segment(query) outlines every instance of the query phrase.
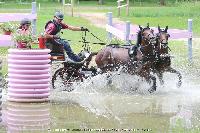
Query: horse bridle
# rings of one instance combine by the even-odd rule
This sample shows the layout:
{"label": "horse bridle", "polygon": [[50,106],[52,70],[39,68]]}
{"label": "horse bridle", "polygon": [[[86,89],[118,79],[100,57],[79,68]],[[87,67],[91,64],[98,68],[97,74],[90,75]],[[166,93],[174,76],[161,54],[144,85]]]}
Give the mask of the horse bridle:
{"label": "horse bridle", "polygon": [[[156,38],[153,33],[152,31],[153,37],[149,37],[150,35],[151,34],[146,35],[150,38],[149,39],[143,35],[141,34],[142,39],[147,42],[148,42],[148,45],[142,45],[140,43],[141,47],[145,48],[144,47],[150,46],[149,45],[156,46],[154,45],[156,42]],[[145,30],[144,28],[142,31],[142,34]],[[150,30],[151,30],[151,29],[150,28]]]}
{"label": "horse bridle", "polygon": [[[152,45],[153,49],[152,47],[153,51],[153,54],[149,54],[145,56],[144,55],[144,54],[142,55],[144,56],[143,60],[144,61],[149,59],[150,58],[155,58],[156,56],[156,49],[155,51],[156,47],[155,48],[156,41],[156,37],[154,36],[152,38],[148,36],[150,36],[150,34],[146,35],[150,38],[149,39],[145,37],[143,37],[145,36],[141,34],[142,39],[147,42],[149,43],[145,45],[141,45],[140,43],[140,49],[142,53],[143,53],[143,48],[148,47],[150,45]],[[141,32],[144,32],[144,28],[143,31]],[[153,33],[151,34],[155,35]]]}
{"label": "horse bridle", "polygon": [[168,45],[168,39],[165,43],[164,41],[163,43],[164,39],[162,40],[160,40],[160,37],[162,32],[167,34],[167,38],[171,37],[170,36],[169,34],[163,31],[162,31],[158,33],[157,33],[156,37],[159,43],[163,48],[167,48],[171,51]]}

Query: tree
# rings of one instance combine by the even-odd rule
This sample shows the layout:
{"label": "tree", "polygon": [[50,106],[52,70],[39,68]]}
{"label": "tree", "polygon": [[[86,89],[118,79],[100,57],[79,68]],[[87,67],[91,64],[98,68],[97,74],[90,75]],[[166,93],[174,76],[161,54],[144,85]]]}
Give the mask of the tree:
{"label": "tree", "polygon": [[103,4],[103,0],[99,0],[98,2],[101,6]]}
{"label": "tree", "polygon": [[160,0],[160,5],[164,6],[166,4],[165,1],[166,0]]}

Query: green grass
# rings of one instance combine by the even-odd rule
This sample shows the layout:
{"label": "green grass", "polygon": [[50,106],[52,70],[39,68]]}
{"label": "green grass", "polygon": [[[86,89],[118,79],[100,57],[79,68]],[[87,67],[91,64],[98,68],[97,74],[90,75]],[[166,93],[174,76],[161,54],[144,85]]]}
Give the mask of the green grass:
{"label": "green grass", "polygon": [[[200,12],[199,13],[200,6],[200,2],[184,2],[177,4],[172,4],[168,3],[165,7],[158,6],[158,2],[147,2],[143,3],[130,1],[130,14],[127,18],[125,11],[125,8],[122,9],[121,17],[120,18],[124,20],[128,20],[135,24],[146,24],[148,21],[152,26],[156,26],[159,24],[164,26],[168,24],[170,28],[174,28],[187,29],[187,19],[191,18],[193,21],[194,33],[198,35],[200,35],[200,24],[199,20]],[[75,12],[109,12],[113,12],[114,16],[117,16],[117,7],[116,9],[117,3],[115,2],[105,1],[105,5],[99,5],[98,6],[97,1],[80,1],[79,5],[75,5]],[[16,11],[23,12],[23,10],[18,10],[21,9],[29,9],[31,8],[31,4],[16,4],[12,2],[6,2],[6,4],[0,4],[0,12],[9,12]],[[49,13],[52,11],[58,10],[62,10],[62,5],[59,3],[47,2],[43,1],[45,2],[40,2],[41,8],[41,12]],[[26,12],[30,12],[30,10],[26,10]],[[12,8],[14,7],[15,9]]]}
{"label": "green grass", "polygon": [[[168,25],[171,28],[187,29],[187,19],[192,17],[193,21],[194,33],[199,35],[200,33],[200,25],[198,17],[200,16],[200,13],[198,9],[200,9],[200,2],[193,4],[195,3],[183,3],[179,5],[172,6],[168,4],[168,6],[166,7],[161,7],[157,6],[152,7],[150,3],[146,3],[145,5],[149,5],[149,7],[140,6],[141,4],[134,3],[130,2],[131,4],[130,10],[130,14],[127,18],[125,15],[125,10],[126,9],[122,10],[122,14],[120,18],[124,20],[128,20],[135,24],[146,25],[146,23],[150,23],[151,26],[157,26],[158,24],[164,27],[164,26]],[[43,31],[45,23],[49,20],[52,19],[53,13],[54,15],[55,10],[61,10],[63,9],[60,3],[47,2],[43,1],[45,2],[41,2],[41,9],[38,13],[38,17],[37,28],[39,32],[39,33]],[[79,8],[80,10],[81,8],[81,12],[87,11],[94,12],[107,12],[112,11],[115,17],[116,15],[117,17],[117,10],[115,4],[117,3],[109,2],[105,1],[105,5],[99,5],[98,6],[97,1],[80,1],[79,5],[75,7],[75,12],[80,12]],[[88,27],[93,30],[91,31],[96,33],[100,33],[101,37],[102,36],[107,34],[101,29],[95,28],[96,27],[90,25],[87,21],[83,20],[80,18],[74,18],[67,16],[66,16],[65,20],[68,24],[78,26],[84,26]],[[30,4],[16,4],[12,2],[6,2],[6,4],[0,4],[0,12],[13,12],[17,10],[24,12],[23,11],[18,9],[24,9],[31,8]],[[65,35],[69,33],[67,31],[64,36],[71,39],[76,38],[80,36],[80,34],[76,33]],[[27,12],[28,10],[24,11]],[[157,5],[157,3],[154,4]],[[134,7],[137,6],[139,7]]]}
{"label": "green grass", "polygon": [[[122,14],[120,18],[127,21],[128,20],[135,24],[145,24],[149,22],[151,26],[157,26],[158,24],[162,26],[166,26],[167,25],[171,28],[187,29],[187,20],[189,19],[193,19],[193,32],[198,35],[200,35],[200,23],[199,19],[200,13],[198,9],[200,9],[200,2],[199,2],[194,5],[193,3],[186,3],[188,4],[183,3],[183,5],[172,7],[131,7],[129,17],[125,16],[125,9],[123,9],[121,14]],[[117,12],[115,9],[114,14],[116,16],[117,16]]]}
{"label": "green grass", "polygon": [[7,49],[8,51],[8,48],[0,48],[0,59],[3,60],[2,63],[3,67],[2,65],[2,70],[1,71],[4,76],[7,72],[7,63],[5,59],[7,59],[4,57],[6,57],[8,53]]}
{"label": "green grass", "polygon": [[[130,6],[129,16],[126,16],[126,9],[122,7],[120,19],[127,21],[131,21],[134,24],[141,24],[145,25],[149,22],[151,26],[157,26],[158,24],[162,26],[166,26],[167,25],[171,28],[187,29],[187,20],[189,19],[193,19],[193,31],[196,35],[200,35],[200,22],[199,18],[200,14],[199,10],[200,8],[200,2],[180,2],[177,4],[169,4],[166,6],[162,7],[157,4],[151,5],[151,3],[147,3],[143,5],[138,5],[136,2],[135,4],[131,3]],[[117,13],[116,2],[115,2],[111,4],[111,2],[105,2],[105,5],[101,6],[102,5],[97,5],[97,2],[80,2],[80,3],[75,9],[76,12],[79,12],[81,9],[81,12],[105,12],[103,13],[109,12],[113,12],[114,17],[117,17]]]}

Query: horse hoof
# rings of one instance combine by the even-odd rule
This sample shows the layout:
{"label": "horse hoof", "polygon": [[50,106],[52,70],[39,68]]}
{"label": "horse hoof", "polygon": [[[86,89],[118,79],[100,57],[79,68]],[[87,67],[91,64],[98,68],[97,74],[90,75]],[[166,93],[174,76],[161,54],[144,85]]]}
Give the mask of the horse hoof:
{"label": "horse hoof", "polygon": [[180,80],[177,84],[177,87],[180,88],[182,84],[182,82]]}
{"label": "horse hoof", "polygon": [[148,93],[153,93],[155,91],[152,89],[147,90],[150,92]]}
{"label": "horse hoof", "polygon": [[151,87],[148,91],[151,93],[155,92],[156,90],[156,88],[155,87]]}

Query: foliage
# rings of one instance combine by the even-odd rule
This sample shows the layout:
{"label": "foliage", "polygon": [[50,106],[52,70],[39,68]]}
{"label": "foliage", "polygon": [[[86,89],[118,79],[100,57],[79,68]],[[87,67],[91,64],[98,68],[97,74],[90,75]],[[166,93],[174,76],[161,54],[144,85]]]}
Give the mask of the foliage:
{"label": "foliage", "polygon": [[34,41],[33,40],[33,39],[32,35],[28,34],[29,35],[23,34],[15,34],[14,39],[16,42],[26,42],[26,43]]}
{"label": "foliage", "polygon": [[4,23],[0,25],[0,29],[3,31],[12,32],[16,30],[16,26],[15,25],[10,23],[11,22],[7,22],[5,23]]}
{"label": "foliage", "polygon": [[29,47],[33,41],[34,39],[32,35],[30,34],[23,34],[15,33],[13,36],[13,40],[18,43],[25,43],[27,47]]}

